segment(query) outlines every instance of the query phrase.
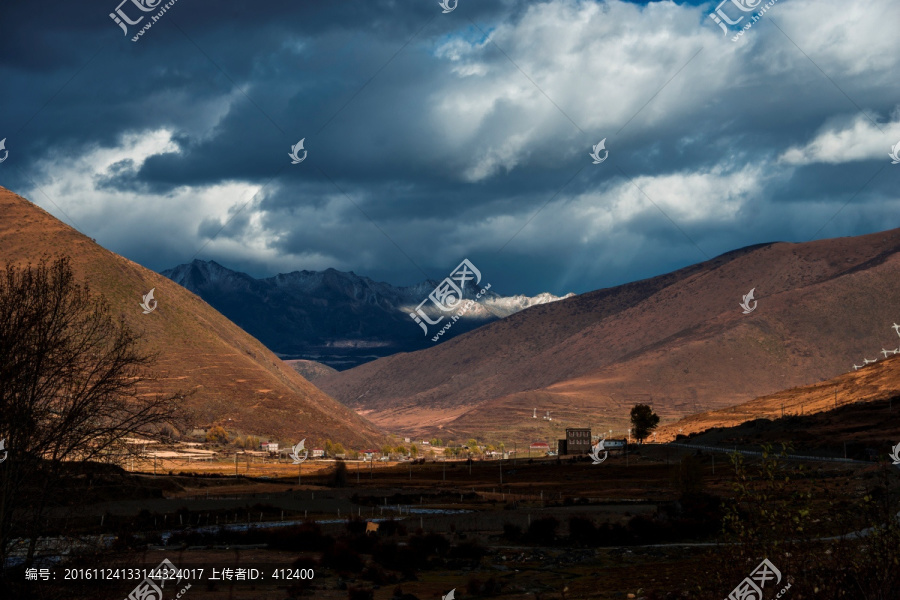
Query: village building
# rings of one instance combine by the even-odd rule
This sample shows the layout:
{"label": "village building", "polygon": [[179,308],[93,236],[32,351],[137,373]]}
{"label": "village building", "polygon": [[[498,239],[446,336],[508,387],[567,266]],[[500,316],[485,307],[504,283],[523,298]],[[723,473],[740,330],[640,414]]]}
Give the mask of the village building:
{"label": "village building", "polygon": [[559,454],[569,455],[586,454],[590,452],[591,446],[591,432],[590,428],[566,428],[566,436],[565,440],[560,440]]}
{"label": "village building", "polygon": [[324,457],[324,449],[320,448],[313,448],[311,451],[311,457],[314,458],[319,458]]}
{"label": "village building", "polygon": [[539,455],[543,454],[546,455],[550,451],[550,447],[548,443],[540,441],[535,441],[530,444],[529,449],[529,456],[532,451],[538,452]]}

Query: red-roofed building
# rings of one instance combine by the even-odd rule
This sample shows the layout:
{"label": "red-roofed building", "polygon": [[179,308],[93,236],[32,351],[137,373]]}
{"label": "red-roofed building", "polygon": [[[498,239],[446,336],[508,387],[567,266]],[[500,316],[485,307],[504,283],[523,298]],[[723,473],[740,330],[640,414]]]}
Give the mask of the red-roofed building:
{"label": "red-roofed building", "polygon": [[539,453],[543,453],[545,454],[550,451],[549,443],[538,441],[531,443],[529,447],[529,456],[533,450]]}

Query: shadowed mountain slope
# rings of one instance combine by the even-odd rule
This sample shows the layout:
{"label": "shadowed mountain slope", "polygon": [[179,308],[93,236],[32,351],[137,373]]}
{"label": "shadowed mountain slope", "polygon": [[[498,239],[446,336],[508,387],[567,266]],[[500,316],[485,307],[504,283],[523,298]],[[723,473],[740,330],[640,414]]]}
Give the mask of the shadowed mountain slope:
{"label": "shadowed mountain slope", "polygon": [[[426,335],[409,316],[439,282],[430,281],[407,287],[397,287],[349,272],[328,269],[324,271],[296,271],[262,279],[229,269],[213,261],[195,260],[161,273],[198,295],[283,358],[312,360],[342,370],[399,352],[410,352],[432,346],[431,335]],[[557,297],[546,293],[531,297],[522,296],[502,297],[490,290],[482,301],[464,315],[445,336],[450,338],[533,305],[556,301]],[[473,297],[478,289],[471,280],[466,291]]]}
{"label": "shadowed mountain slope", "polygon": [[[845,372],[885,347],[900,346],[891,324],[899,319],[900,232],[895,230],[858,237],[830,239],[801,244],[776,243],[744,248],[662,276],[597,291],[526,310],[424,351],[390,357],[317,380],[321,388],[381,425],[397,431],[427,435],[442,430],[444,439],[475,434],[511,439],[559,439],[566,426],[590,426],[595,432],[612,430],[620,437],[628,426],[629,409],[637,402],[649,403],[669,422],[693,413],[727,407],[794,386],[810,384]],[[753,287],[756,291],[757,309],[745,315],[738,304]],[[535,407],[539,416],[550,410],[553,421],[531,418]]]}
{"label": "shadowed mountain slope", "polygon": [[[331,438],[353,448],[368,447],[382,439],[382,433],[365,420],[315,387],[261,344],[195,295],[167,278],[107,250],[23,198],[0,187],[0,261],[22,265],[36,262],[43,256],[69,255],[78,279],[87,282],[95,293],[101,293],[129,325],[143,336],[143,347],[160,354],[155,370],[160,380],[145,386],[144,393],[162,393],[180,390],[193,393],[188,402],[202,424],[221,424],[227,429],[249,434],[273,436],[288,441],[309,438],[311,442]],[[144,315],[139,304],[152,287],[159,308]]]}

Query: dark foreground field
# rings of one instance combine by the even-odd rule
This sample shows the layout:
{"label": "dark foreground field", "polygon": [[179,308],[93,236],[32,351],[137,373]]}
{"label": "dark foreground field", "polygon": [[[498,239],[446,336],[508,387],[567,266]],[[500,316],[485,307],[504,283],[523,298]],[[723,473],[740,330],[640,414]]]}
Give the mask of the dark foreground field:
{"label": "dark foreground field", "polygon": [[[49,569],[50,581],[28,581],[23,567],[6,570],[7,598],[159,599],[130,593],[142,582],[124,569],[155,568],[165,559],[189,577],[163,585],[164,600],[327,598],[355,599],[440,598],[455,588],[455,598],[554,599],[601,598],[725,598],[766,557],[780,570],[781,582],[764,588],[768,599],[790,583],[786,598],[897,598],[899,548],[895,522],[897,470],[885,463],[820,463],[748,458],[736,470],[727,457],[664,446],[645,446],[627,457],[613,456],[599,466],[581,458],[417,464],[366,469],[328,467],[297,480],[179,475],[140,475],[100,466],[71,478],[70,493],[61,496],[54,517],[46,524],[49,541],[38,548],[44,555],[68,553],[66,561],[34,564]],[[238,569],[258,569],[255,581],[237,580]],[[379,523],[379,531],[365,533],[369,521]],[[230,580],[221,575],[224,568],[235,569]],[[888,523],[887,531],[866,529]]]}

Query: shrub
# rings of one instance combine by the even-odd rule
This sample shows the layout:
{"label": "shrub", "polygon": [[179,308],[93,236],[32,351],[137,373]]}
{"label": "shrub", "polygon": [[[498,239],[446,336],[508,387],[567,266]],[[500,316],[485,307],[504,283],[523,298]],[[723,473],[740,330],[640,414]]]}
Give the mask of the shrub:
{"label": "shrub", "polygon": [[389,569],[400,570],[406,579],[415,579],[414,573],[417,568],[428,563],[421,555],[407,546],[400,546],[395,542],[391,540],[379,540],[379,542],[371,554],[380,564]]}
{"label": "shrub", "polygon": [[403,524],[391,518],[380,523],[379,530],[379,534],[390,536],[399,535],[406,535],[407,531]]}
{"label": "shrub", "polygon": [[332,487],[342,488],[346,486],[347,482],[347,467],[343,460],[337,460],[328,485]]}
{"label": "shrub", "polygon": [[367,522],[361,518],[355,517],[348,520],[346,527],[347,531],[350,535],[360,535],[365,534],[366,530]]}
{"label": "shrub", "polygon": [[391,600],[420,600],[417,596],[408,593],[404,593],[401,586],[398,585],[394,590]]}
{"label": "shrub", "polygon": [[[292,580],[292,584],[286,589],[291,598],[296,598],[301,596],[312,587],[313,579],[299,579],[297,580]],[[298,557],[290,566],[295,569],[313,569],[318,565],[318,561],[310,557]]]}
{"label": "shrub", "polygon": [[206,442],[211,443],[220,444],[225,444],[228,440],[228,435],[224,428],[220,426],[215,426],[208,431],[206,435]]}
{"label": "shrub", "polygon": [[397,583],[397,576],[384,570],[381,566],[376,563],[373,563],[366,566],[362,571],[359,577],[364,580],[370,581],[375,584],[381,586],[389,584]]}
{"label": "shrub", "polygon": [[588,518],[578,516],[574,516],[569,519],[569,540],[572,545],[576,545],[591,546],[596,545],[599,539],[598,535],[597,528],[592,520]]}
{"label": "shrub", "polygon": [[507,522],[503,524],[503,532],[502,537],[507,540],[512,541],[517,541],[521,539],[522,533],[522,528],[515,524]]}
{"label": "shrub", "polygon": [[311,557],[301,556],[294,560],[291,564],[291,568],[296,569],[301,569],[305,568],[309,569],[313,569],[319,564],[317,560]]}
{"label": "shrub", "polygon": [[367,588],[355,587],[348,587],[348,600],[374,600],[374,594],[372,590]]}
{"label": "shrub", "polygon": [[330,548],[323,552],[321,562],[324,567],[331,568],[340,573],[357,573],[363,568],[363,562],[359,554],[344,540],[339,540]]}
{"label": "shrub", "polygon": [[429,533],[423,536],[414,536],[409,539],[409,547],[415,550],[416,552],[425,557],[436,555],[437,556],[445,556],[450,547],[450,541],[444,536],[437,533]]}
{"label": "shrub", "polygon": [[691,454],[688,454],[682,457],[680,463],[674,466],[671,479],[673,487],[682,496],[694,494],[699,494],[703,489],[704,484],[701,459]]}
{"label": "shrub", "polygon": [[532,521],[526,536],[527,540],[533,543],[544,545],[550,545],[554,543],[556,536],[556,532],[559,526],[559,521],[553,517],[545,517]]}
{"label": "shrub", "polygon": [[469,595],[478,596],[495,596],[501,594],[503,585],[503,582],[498,580],[492,576],[486,581],[482,581],[476,577],[470,578],[466,585],[466,590]]}
{"label": "shrub", "polygon": [[482,545],[476,540],[470,540],[450,548],[448,555],[451,558],[472,560],[477,561],[488,553]]}
{"label": "shrub", "polygon": [[307,522],[298,526],[282,528],[271,530],[257,530],[262,533],[264,542],[268,544],[270,548],[278,550],[309,551],[323,551],[333,546],[335,542],[331,536],[324,535],[318,525],[312,522]]}

